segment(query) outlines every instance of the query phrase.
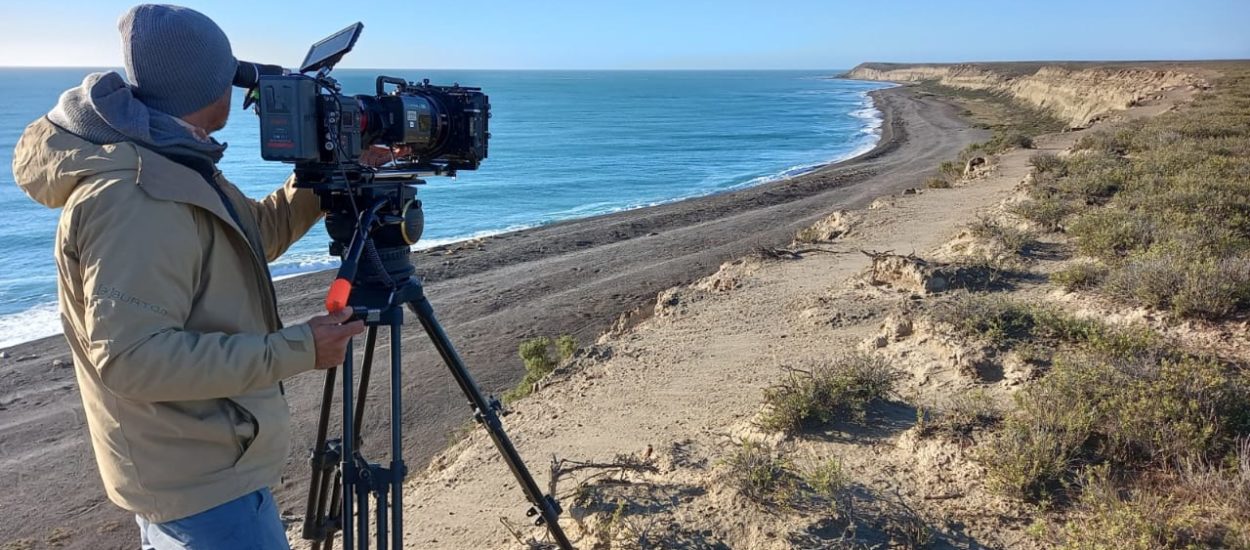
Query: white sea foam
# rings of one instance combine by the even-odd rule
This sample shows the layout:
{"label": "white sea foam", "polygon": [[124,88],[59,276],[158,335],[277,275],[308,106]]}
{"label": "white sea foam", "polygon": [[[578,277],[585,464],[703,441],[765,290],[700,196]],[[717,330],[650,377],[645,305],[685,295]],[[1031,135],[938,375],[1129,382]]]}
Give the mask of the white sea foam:
{"label": "white sea foam", "polygon": [[875,106],[872,99],[867,92],[861,92],[862,108],[851,112],[851,116],[858,118],[867,122],[866,128],[861,129],[861,133],[879,135],[884,121],[882,113]]}
{"label": "white sea foam", "polygon": [[58,307],[56,303],[38,305],[22,312],[0,316],[0,349],[58,334],[62,332]]}
{"label": "white sea foam", "polygon": [[436,239],[424,239],[420,241],[412,247],[412,251],[421,251],[439,246],[448,245],[465,241],[484,238],[510,232],[534,227],[534,225],[514,225],[502,229],[481,231],[467,235]]}

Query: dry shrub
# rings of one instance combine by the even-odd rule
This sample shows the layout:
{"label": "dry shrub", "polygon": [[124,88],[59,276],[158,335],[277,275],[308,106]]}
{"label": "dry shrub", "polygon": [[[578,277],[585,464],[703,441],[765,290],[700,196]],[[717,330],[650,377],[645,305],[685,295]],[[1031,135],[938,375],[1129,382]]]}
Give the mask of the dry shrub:
{"label": "dry shrub", "polygon": [[799,486],[799,478],[795,473],[790,462],[775,455],[769,448],[757,442],[744,441],[728,456],[721,463],[726,467],[728,476],[740,494],[757,503],[768,505],[785,504],[793,497]]}
{"label": "dry shrub", "polygon": [[1049,275],[1049,281],[1062,287],[1068,291],[1085,290],[1095,288],[1107,277],[1108,269],[1104,266],[1091,262],[1077,262]]}
{"label": "dry shrub", "polygon": [[1056,359],[1050,374],[1015,395],[1016,408],[1005,419],[1002,431],[978,455],[996,486],[1011,496],[1032,500],[1049,500],[1078,478],[1086,466],[1104,464],[1124,473],[1145,468],[1165,468],[1181,463],[1219,463],[1236,450],[1238,440],[1250,432],[1250,379],[1242,372],[1210,360],[1191,357],[1155,359],[1124,355],[1064,354]]}
{"label": "dry shrub", "polygon": [[969,226],[974,237],[990,240],[999,243],[1008,252],[1015,254],[1024,253],[1035,241],[1035,235],[1031,232],[1008,226],[990,218],[980,217]]}
{"label": "dry shrub", "polygon": [[838,420],[863,421],[869,404],[876,400],[884,399],[892,392],[899,375],[887,362],[874,356],[861,354],[847,354],[803,368],[790,368],[788,378],[781,383],[765,390],[765,411],[758,422],[764,429],[794,434]]}

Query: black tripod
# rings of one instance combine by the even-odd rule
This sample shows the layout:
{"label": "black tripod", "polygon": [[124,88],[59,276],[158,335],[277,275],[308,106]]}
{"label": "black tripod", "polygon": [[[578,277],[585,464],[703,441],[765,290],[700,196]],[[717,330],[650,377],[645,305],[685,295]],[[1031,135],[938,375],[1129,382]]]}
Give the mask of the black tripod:
{"label": "black tripod", "polygon": [[[341,530],[344,550],[369,550],[370,496],[373,500],[376,548],[403,550],[402,485],[407,472],[402,456],[402,376],[401,329],[405,304],[418,319],[470,404],[475,420],[483,425],[531,504],[527,514],[539,525],[545,525],[559,549],[573,548],[557,521],[562,509],[553,497],[542,493],[502,427],[499,401],[484,397],[438,321],[417,277],[408,275],[412,264],[397,283],[378,270],[384,267],[370,235],[383,202],[360,214],[356,232],[345,254],[339,274],[327,298],[327,308],[334,312],[347,306],[368,326],[358,389],[353,400],[353,349],[350,341],[342,367],[343,423],[341,440],[327,438],[337,368],[327,370],[315,444],[310,459],[312,474],[302,537],[313,541],[313,550],[332,549],[334,533]],[[368,462],[360,452],[362,424],[377,334],[378,326],[390,326],[390,399],[391,456],[389,466]],[[368,259],[363,287],[353,288],[362,254]],[[388,283],[375,284],[379,277]]]}

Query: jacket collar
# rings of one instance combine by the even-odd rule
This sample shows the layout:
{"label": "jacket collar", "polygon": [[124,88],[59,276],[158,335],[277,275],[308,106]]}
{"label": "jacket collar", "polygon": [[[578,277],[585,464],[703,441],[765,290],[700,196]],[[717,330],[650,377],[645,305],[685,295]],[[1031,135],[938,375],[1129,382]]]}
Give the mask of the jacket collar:
{"label": "jacket collar", "polygon": [[135,148],[138,160],[136,182],[153,199],[185,203],[199,207],[212,213],[245,237],[246,233],[235,221],[226,209],[217,193],[205,182],[200,174],[188,167],[173,161],[153,151],[131,143],[130,145]]}

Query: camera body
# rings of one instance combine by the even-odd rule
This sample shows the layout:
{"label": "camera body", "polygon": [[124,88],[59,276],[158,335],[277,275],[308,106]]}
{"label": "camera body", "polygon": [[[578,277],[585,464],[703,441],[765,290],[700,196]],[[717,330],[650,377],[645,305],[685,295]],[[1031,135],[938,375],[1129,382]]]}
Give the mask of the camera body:
{"label": "camera body", "polygon": [[[233,83],[250,89],[243,106],[253,105],[259,118],[262,159],[294,164],[295,186],[312,190],[319,198],[331,239],[330,254],[345,258],[354,241],[368,242],[359,271],[355,276],[363,290],[352,299],[370,302],[368,288],[392,288],[415,272],[408,258],[410,247],[419,240],[425,222],[416,187],[428,175],[453,176],[460,170],[476,170],[488,153],[490,106],[488,97],[479,88],[431,85],[428,80],[416,83],[389,76],[376,76],[374,94],[346,95],[329,72],[352,49],[364,26],[358,22],[312,45],[298,72],[291,73],[279,67],[241,61]],[[362,155],[375,145],[387,146],[393,157],[380,166],[362,164]],[[362,228],[364,218],[372,221]]]}
{"label": "camera body", "polygon": [[298,172],[311,176],[324,171],[327,179],[346,166],[357,165],[364,150],[374,145],[384,145],[406,151],[405,157],[397,158],[391,170],[453,176],[457,170],[476,170],[488,152],[490,106],[488,98],[479,88],[431,85],[428,81],[414,83],[388,76],[377,76],[375,95],[346,95],[338,93],[338,83],[323,75],[262,75],[258,80],[257,110],[260,119],[261,155],[266,160],[294,163]]}

